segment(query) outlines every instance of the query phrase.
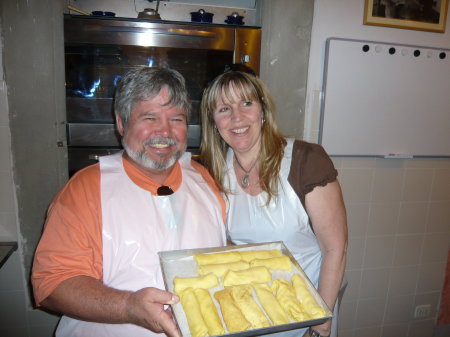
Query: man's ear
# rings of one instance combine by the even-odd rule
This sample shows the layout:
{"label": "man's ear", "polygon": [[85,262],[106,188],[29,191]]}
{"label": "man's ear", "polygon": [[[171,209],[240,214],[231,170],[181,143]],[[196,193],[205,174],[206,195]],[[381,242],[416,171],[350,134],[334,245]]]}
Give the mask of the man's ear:
{"label": "man's ear", "polygon": [[122,118],[118,115],[116,115],[116,120],[117,128],[119,133],[123,138],[124,132],[124,124]]}

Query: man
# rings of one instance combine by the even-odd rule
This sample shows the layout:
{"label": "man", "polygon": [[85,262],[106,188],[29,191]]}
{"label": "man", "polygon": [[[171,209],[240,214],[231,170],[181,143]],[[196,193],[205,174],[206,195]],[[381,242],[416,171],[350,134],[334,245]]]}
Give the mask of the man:
{"label": "man", "polygon": [[160,289],[164,288],[157,252],[168,250],[218,246],[225,245],[224,220],[224,202],[205,168],[191,160],[190,154],[184,152],[187,145],[187,123],[190,105],[183,77],[174,70],[159,68],[142,68],[128,72],[117,85],[115,100],[116,121],[125,152],[100,158],[100,163],[88,167],[77,173],[58,194],[50,206],[43,235],[36,251],[32,279],[36,302],[44,308],[64,314],[58,326],[56,336],[134,336],[153,336],[163,332],[169,336],[178,336],[179,332],[169,311],[164,310],[164,305],[179,302],[178,296]]}

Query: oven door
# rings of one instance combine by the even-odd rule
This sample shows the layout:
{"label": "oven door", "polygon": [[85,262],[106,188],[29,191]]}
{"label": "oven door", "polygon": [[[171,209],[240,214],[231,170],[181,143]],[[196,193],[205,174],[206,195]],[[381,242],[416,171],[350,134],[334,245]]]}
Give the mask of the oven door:
{"label": "oven door", "polygon": [[[200,142],[200,123],[199,108],[202,92],[207,83],[224,70],[226,64],[245,61],[259,73],[260,29],[172,22],[150,22],[146,20],[113,18],[93,18],[86,16],[75,16],[65,15],[65,54],[67,127],[69,159],[69,169],[71,174],[80,168],[92,163],[98,156],[108,152],[121,149],[120,139],[115,131],[113,104],[113,97],[117,81],[128,71],[134,68],[145,66],[161,66],[176,69],[184,76],[193,107],[188,130],[188,151],[197,152]],[[241,47],[235,47],[237,41]]]}

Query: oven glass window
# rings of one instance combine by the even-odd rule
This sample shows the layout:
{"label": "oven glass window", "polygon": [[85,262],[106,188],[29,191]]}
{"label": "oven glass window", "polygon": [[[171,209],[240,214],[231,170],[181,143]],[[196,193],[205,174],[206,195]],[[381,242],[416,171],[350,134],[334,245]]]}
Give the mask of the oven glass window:
{"label": "oven glass window", "polygon": [[164,66],[178,70],[185,78],[187,87],[192,103],[192,111],[188,131],[188,150],[196,154],[200,143],[200,129],[199,106],[203,90],[207,83],[223,71],[226,64],[232,63],[234,52],[218,50],[118,45],[65,44],[66,80],[67,132],[69,176],[73,175],[78,170],[97,161],[100,156],[114,153],[121,150],[120,136],[115,127],[115,120],[113,110],[113,98],[117,81],[128,71],[134,68],[145,66]]}
{"label": "oven glass window", "polygon": [[112,103],[116,82],[130,69],[143,66],[161,66],[168,67],[178,70],[185,78],[189,94],[193,104],[193,109],[190,124],[200,124],[198,110],[202,92],[207,83],[224,70],[224,65],[233,63],[233,51],[177,48],[132,46],[118,45],[65,45],[66,78],[67,122],[92,122],[97,123],[114,122]]}

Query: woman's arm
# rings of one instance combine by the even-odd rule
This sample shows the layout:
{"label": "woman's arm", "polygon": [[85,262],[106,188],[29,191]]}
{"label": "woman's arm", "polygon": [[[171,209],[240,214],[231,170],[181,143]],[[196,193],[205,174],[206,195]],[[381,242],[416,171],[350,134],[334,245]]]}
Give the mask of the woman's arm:
{"label": "woman's arm", "polygon": [[[318,291],[328,306],[333,311],[341,285],[344,273],[346,261],[347,241],[347,226],[346,213],[340,186],[337,180],[322,187],[319,186],[306,195],[305,201],[306,205],[306,210],[309,216],[322,253],[322,261],[319,280]],[[312,327],[323,336],[328,336],[331,331],[331,319],[323,324]]]}

